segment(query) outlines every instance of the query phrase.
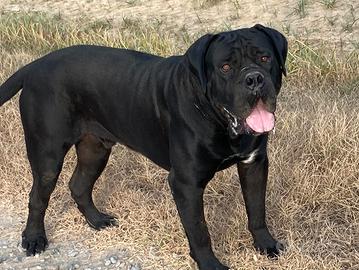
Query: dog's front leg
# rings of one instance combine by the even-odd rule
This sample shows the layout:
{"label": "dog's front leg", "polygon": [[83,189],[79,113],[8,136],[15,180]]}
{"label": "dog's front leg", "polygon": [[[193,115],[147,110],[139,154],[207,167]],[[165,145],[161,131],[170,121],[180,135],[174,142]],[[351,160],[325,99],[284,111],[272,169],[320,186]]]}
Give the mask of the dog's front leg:
{"label": "dog's front leg", "polygon": [[270,233],[267,227],[265,219],[265,203],[266,187],[268,175],[268,159],[266,154],[257,156],[253,162],[248,164],[238,163],[238,172],[247,213],[248,219],[248,227],[253,237],[256,249],[263,253],[267,253],[267,255],[271,257],[278,256],[280,251],[283,247],[280,243],[275,240]]}
{"label": "dog's front leg", "polygon": [[197,263],[200,270],[227,270],[229,268],[220,263],[218,259],[215,256],[212,249],[210,237],[204,216],[203,205],[203,194],[206,185],[210,179],[206,179],[206,181],[199,181],[202,179],[193,179],[195,174],[188,172],[178,172],[171,170],[169,177],[169,181],[171,189],[183,226],[189,242],[191,252],[190,253],[192,257]]}

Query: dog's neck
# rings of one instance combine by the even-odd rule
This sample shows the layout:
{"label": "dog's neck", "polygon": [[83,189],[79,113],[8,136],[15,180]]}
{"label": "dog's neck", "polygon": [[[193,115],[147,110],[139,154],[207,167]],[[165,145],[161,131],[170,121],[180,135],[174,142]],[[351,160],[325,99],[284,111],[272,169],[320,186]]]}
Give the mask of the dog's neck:
{"label": "dog's neck", "polygon": [[227,123],[226,123],[224,118],[220,116],[220,115],[214,104],[210,102],[208,98],[203,94],[202,93],[200,94],[195,95],[196,100],[195,98],[194,106],[205,119],[213,123],[217,126],[224,130],[227,130]]}
{"label": "dog's neck", "polygon": [[214,124],[222,131],[227,132],[228,124],[225,117],[221,113],[214,103],[211,100],[208,96],[208,91],[203,89],[202,88],[199,81],[191,73],[189,76],[189,81],[193,89],[194,99],[193,105],[196,109],[202,116],[206,120]]}

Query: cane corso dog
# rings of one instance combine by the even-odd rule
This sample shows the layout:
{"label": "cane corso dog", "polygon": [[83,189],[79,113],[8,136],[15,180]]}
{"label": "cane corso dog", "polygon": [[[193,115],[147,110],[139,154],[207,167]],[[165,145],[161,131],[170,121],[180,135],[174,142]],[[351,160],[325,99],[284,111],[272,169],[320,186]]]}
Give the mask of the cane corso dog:
{"label": "cane corso dog", "polygon": [[203,210],[203,194],[206,186],[216,172],[237,164],[239,176],[248,217],[248,225],[257,249],[271,256],[277,256],[282,246],[271,235],[265,222],[265,198],[268,169],[267,145],[268,134],[274,127],[277,96],[281,87],[287,52],[287,42],[284,36],[276,30],[259,25],[253,27],[215,34],[208,34],[200,38],[182,55],[165,58],[131,50],[85,45],[71,47],[55,51],[23,67],[10,77],[0,88],[0,104],[6,102],[21,89],[20,104],[21,118],[24,130],[27,152],[33,175],[33,185],[30,193],[28,221],[22,235],[22,245],[29,256],[42,252],[48,244],[44,227],[44,217],[51,193],[54,189],[63,164],[64,157],[71,146],[75,144],[77,155],[77,165],[69,184],[72,196],[90,226],[98,230],[116,224],[115,218],[98,210],[93,202],[92,193],[95,182],[105,167],[114,144],[121,143],[142,154],[161,167],[169,171],[168,181],[190,246],[190,253],[201,270],[228,269],[214,256]]}

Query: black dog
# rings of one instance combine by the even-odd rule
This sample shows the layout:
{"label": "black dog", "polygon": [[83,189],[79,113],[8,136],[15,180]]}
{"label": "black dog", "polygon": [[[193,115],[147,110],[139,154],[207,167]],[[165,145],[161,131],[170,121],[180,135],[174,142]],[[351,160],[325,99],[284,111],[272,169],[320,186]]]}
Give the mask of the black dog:
{"label": "black dog", "polygon": [[55,51],[21,68],[0,87],[0,104],[4,103],[23,88],[20,98],[20,107],[26,142],[28,158],[30,162],[34,180],[30,194],[29,215],[21,243],[29,255],[43,251],[47,245],[44,224],[44,217],[50,195],[54,189],[63,163],[64,156],[72,145],[76,146],[78,162],[70,183],[71,194],[90,226],[99,229],[116,224],[115,218],[98,211],[92,200],[92,190],[95,182],[105,167],[114,143],[121,143],[141,153],[169,172],[168,180],[190,245],[191,255],[202,270],[227,269],[214,255],[203,211],[203,193],[206,186],[215,173],[236,163],[238,170],[249,221],[249,229],[253,236],[255,247],[271,256],[278,256],[280,245],[269,233],[265,220],[265,197],[268,168],[267,148],[268,132],[274,128],[274,113],[276,106],[276,98],[281,86],[287,52],[287,42],[283,35],[273,29],[257,25],[251,28],[204,36],[195,42],[184,55],[165,58],[129,50],[92,46],[77,46]]}

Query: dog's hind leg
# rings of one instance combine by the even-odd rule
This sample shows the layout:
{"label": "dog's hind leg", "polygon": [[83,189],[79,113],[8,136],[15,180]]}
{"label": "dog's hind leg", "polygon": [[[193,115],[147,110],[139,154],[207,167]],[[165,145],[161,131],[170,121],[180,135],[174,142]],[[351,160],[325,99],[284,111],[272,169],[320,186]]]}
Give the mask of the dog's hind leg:
{"label": "dog's hind leg", "polygon": [[62,167],[64,157],[71,145],[65,143],[58,137],[37,137],[38,134],[34,134],[28,135],[25,131],[28,156],[31,166],[33,177],[33,185],[30,193],[29,204],[29,213],[26,227],[22,235],[22,246],[26,251],[27,256],[34,255],[45,250],[48,242],[45,234],[44,219],[45,214],[51,194],[54,189]]}
{"label": "dog's hind leg", "polygon": [[[33,178],[33,183],[29,198],[29,212],[26,227],[22,235],[22,245],[26,250],[27,256],[42,252],[47,247],[47,240],[45,232],[44,218],[51,194],[55,187],[57,180],[62,168],[64,157],[74,142],[74,138],[71,117],[71,112],[64,102],[59,102],[53,90],[38,83],[34,86],[23,90],[20,97],[20,104],[21,118],[24,130],[27,154],[31,167]],[[31,85],[31,80],[27,85]]]}
{"label": "dog's hind leg", "polygon": [[99,211],[94,204],[92,197],[92,192],[95,182],[106,166],[111,150],[111,145],[104,144],[100,139],[93,135],[87,134],[81,138],[80,142],[76,144],[76,148],[78,160],[77,165],[69,184],[72,196],[76,202],[79,209],[85,217],[89,225],[95,229],[99,230],[108,226],[116,225],[117,223],[114,217]]}

